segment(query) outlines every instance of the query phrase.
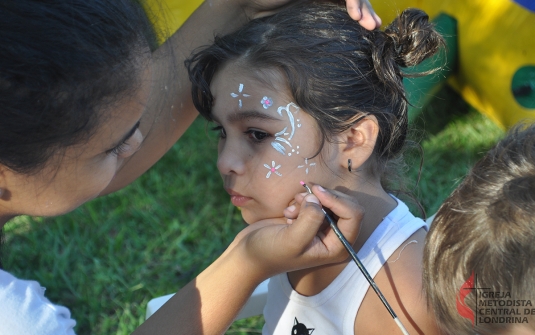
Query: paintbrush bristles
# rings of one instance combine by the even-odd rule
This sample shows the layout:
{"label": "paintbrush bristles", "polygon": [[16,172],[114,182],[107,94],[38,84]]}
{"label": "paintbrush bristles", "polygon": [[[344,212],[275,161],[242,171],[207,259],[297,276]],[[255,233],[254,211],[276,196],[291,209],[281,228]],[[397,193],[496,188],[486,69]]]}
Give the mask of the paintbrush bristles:
{"label": "paintbrush bristles", "polygon": [[309,187],[302,181],[300,181],[300,183],[304,188],[305,186],[305,188],[309,194],[313,194],[313,193]]}

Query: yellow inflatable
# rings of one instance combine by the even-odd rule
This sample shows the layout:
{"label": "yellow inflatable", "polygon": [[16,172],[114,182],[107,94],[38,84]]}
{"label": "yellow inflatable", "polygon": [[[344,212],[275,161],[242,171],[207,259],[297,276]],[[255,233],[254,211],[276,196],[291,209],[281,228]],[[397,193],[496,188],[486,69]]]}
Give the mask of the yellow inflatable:
{"label": "yellow inflatable", "polygon": [[507,128],[524,119],[535,120],[535,44],[532,39],[535,31],[535,1],[531,0],[516,1],[510,0],[402,0],[390,1],[386,0],[370,1],[384,22],[391,22],[403,8],[416,7],[426,11],[432,19],[443,12],[457,20],[458,68],[449,79],[449,83],[462,95],[464,99],[481,112],[485,114],[500,126]]}
{"label": "yellow inflatable", "polygon": [[[535,119],[535,43],[532,39],[535,31],[535,0],[379,0],[371,0],[373,7],[383,20],[384,25],[392,21],[397,14],[407,7],[417,7],[427,12],[432,19],[441,13],[449,16],[457,21],[457,41],[458,51],[457,68],[448,81],[463,97],[469,103],[502,127],[507,128],[524,119]],[[202,2],[198,0],[148,0],[150,4],[155,3],[151,8],[156,13],[165,9],[165,23],[169,32],[174,32]]]}
{"label": "yellow inflatable", "polygon": [[164,42],[165,38],[173,34],[200,5],[204,1],[200,0],[146,0],[144,4],[147,8],[147,12],[152,16],[157,32],[162,35],[160,42]]}

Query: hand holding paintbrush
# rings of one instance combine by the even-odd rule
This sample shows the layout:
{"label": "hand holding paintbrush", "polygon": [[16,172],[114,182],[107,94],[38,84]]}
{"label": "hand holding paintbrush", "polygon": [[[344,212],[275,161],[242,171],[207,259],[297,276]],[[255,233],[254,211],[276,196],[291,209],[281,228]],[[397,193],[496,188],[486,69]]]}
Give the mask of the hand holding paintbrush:
{"label": "hand holding paintbrush", "polygon": [[[404,335],[409,335],[408,331],[405,328],[387,301],[379,289],[375,282],[366,269],[358,257],[351,245],[343,235],[330,215],[322,207],[322,210],[331,228],[335,233],[356,264],[371,286],[400,329]],[[309,194],[313,194],[312,190],[302,181],[299,183],[306,189]]]}

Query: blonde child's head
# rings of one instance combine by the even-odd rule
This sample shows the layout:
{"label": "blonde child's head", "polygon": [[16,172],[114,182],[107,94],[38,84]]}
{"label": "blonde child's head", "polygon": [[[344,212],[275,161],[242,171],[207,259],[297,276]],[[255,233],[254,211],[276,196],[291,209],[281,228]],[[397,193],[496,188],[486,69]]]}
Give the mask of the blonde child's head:
{"label": "blonde child's head", "polygon": [[[280,215],[295,193],[304,191],[298,181],[319,183],[324,186],[351,190],[357,177],[379,187],[389,165],[399,157],[407,135],[407,102],[402,82],[403,76],[402,67],[415,65],[437,51],[443,40],[428,21],[427,15],[419,10],[406,10],[384,31],[368,31],[351,19],[343,7],[326,3],[308,3],[289,8],[272,16],[254,20],[234,33],[216,38],[214,44],[194,54],[186,63],[193,86],[192,91],[194,104],[204,117],[216,123],[221,136],[218,166],[234,204],[241,207],[246,222]],[[262,206],[257,202],[260,197],[266,200]]]}
{"label": "blonde child's head", "polygon": [[443,204],[437,213],[427,237],[424,253],[424,288],[429,304],[433,308],[440,325],[447,334],[535,334],[535,328],[535,229],[535,125],[516,127],[478,162],[461,184]]}

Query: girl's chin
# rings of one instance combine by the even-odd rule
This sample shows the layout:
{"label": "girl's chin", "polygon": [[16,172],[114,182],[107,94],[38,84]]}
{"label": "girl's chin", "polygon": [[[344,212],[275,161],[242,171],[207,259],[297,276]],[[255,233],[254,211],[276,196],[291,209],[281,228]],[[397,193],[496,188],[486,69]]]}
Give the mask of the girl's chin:
{"label": "girl's chin", "polygon": [[260,221],[271,221],[274,223],[279,223],[280,220],[282,223],[286,223],[287,219],[287,218],[282,215],[258,215],[258,213],[253,214],[246,211],[242,209],[242,217],[244,221],[248,224],[251,224],[256,223]]}
{"label": "girl's chin", "polygon": [[252,224],[262,220],[262,218],[255,215],[249,215],[242,210],[242,217],[246,224]]}

